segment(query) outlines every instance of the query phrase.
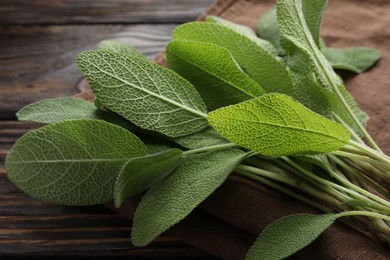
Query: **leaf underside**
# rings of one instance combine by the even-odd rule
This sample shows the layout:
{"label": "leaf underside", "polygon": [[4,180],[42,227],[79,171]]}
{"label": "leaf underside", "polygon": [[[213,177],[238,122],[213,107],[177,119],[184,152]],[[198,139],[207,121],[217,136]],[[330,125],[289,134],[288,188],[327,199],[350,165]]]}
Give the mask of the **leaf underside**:
{"label": "leaf underside", "polygon": [[7,177],[19,188],[32,197],[57,204],[68,205],[87,205],[100,204],[113,199],[113,192],[115,180],[123,165],[131,158],[146,155],[146,149],[142,142],[134,135],[128,131],[118,126],[99,120],[83,120],[65,121],[48,125],[28,133],[23,136],[18,140],[10,151],[6,160]]}

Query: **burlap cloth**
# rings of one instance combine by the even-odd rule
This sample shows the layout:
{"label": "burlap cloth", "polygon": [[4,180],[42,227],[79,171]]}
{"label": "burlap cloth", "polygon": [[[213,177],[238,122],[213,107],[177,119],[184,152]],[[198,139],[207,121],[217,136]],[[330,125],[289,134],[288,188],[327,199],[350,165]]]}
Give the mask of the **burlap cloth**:
{"label": "burlap cloth", "polygon": [[[277,193],[264,186],[243,178],[233,175],[218,189],[183,221],[171,228],[167,233],[216,256],[226,259],[243,259],[247,251],[259,233],[270,223],[278,218],[289,214],[305,212],[312,213],[319,213],[315,209],[300,202]],[[368,126],[369,131],[386,153],[390,154],[390,124],[389,120],[390,112],[390,0],[330,0],[321,29],[321,35],[329,46],[334,47],[357,46],[374,47],[381,51],[383,56],[377,65],[370,71],[357,76],[348,73],[344,74],[348,88],[362,109],[369,114],[370,118]],[[308,247],[296,253],[295,257],[301,259],[390,259],[390,250],[384,245],[340,223],[336,223],[332,226]],[[204,15],[217,15],[235,22],[248,25],[254,28],[259,16],[273,5],[275,1],[267,0],[218,0]],[[139,198],[130,200],[117,211],[126,216],[132,218]],[[157,63],[165,64],[165,56],[162,54],[155,58]],[[111,204],[106,205],[113,208]]]}

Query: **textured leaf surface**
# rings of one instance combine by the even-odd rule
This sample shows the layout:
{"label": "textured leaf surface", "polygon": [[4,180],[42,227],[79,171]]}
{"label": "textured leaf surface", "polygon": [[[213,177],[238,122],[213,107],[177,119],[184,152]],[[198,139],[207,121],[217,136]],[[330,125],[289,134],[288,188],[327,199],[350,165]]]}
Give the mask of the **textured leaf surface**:
{"label": "textured leaf surface", "polygon": [[327,119],[322,116],[311,111],[287,95],[274,93],[265,95],[260,98],[223,108],[217,110],[209,113],[209,122],[220,134],[229,140],[239,145],[268,156],[278,156],[300,154],[313,154],[330,152],[339,149],[349,141],[349,131],[341,125]]}
{"label": "textured leaf surface", "polygon": [[295,72],[291,69],[290,73],[293,84],[294,92],[292,96],[296,99],[302,104],[311,110],[328,118],[331,118],[331,113],[332,109],[327,94],[328,91],[323,89],[323,87],[319,85],[310,73],[302,74]]}
{"label": "textured leaf surface", "polygon": [[329,61],[333,68],[347,70],[357,73],[361,73],[370,68],[375,62],[379,60],[381,56],[381,52],[371,48],[356,47],[352,48],[339,48],[341,49],[333,48],[324,48],[321,50],[325,57]]}
{"label": "textured leaf surface", "polygon": [[134,135],[128,131],[118,126],[99,120],[87,120],[65,121],[49,125],[30,132],[19,139],[10,151],[6,161],[7,177],[17,186],[32,197],[54,203],[66,205],[89,205],[103,203],[113,199],[113,191],[116,177],[125,163],[131,158],[146,155],[146,149],[142,142]]}
{"label": "textured leaf surface", "polygon": [[301,0],[302,6],[302,11],[308,28],[310,32],[312,37],[316,43],[317,47],[320,47],[320,27],[323,15],[329,1],[325,0]]}
{"label": "textured leaf surface", "polygon": [[285,53],[280,43],[281,38],[279,29],[277,23],[276,15],[276,11],[275,7],[273,7],[263,15],[261,17],[257,25],[257,32],[261,38],[262,38],[270,42],[276,49],[278,54],[280,55],[284,55]]}
{"label": "textured leaf surface", "polygon": [[122,116],[138,126],[145,129],[159,132],[171,137],[187,135],[201,130],[207,126],[206,114],[206,108],[200,96],[192,85],[174,72],[142,58],[130,57],[126,55],[100,50],[96,51],[88,51],[78,54],[76,60],[82,71],[88,80],[95,95],[111,110]]}
{"label": "textured leaf surface", "polygon": [[98,111],[93,103],[86,101],[82,99],[66,97],[59,98],[47,99],[33,103],[25,107],[18,111],[16,115],[19,121],[23,121],[47,124],[66,120],[90,118],[91,119],[99,119],[99,114],[96,112]]}
{"label": "textured leaf surface", "polygon": [[282,36],[289,40],[293,44],[302,51],[306,53],[310,59],[312,67],[317,79],[323,87],[332,90],[333,85],[337,86],[341,84],[341,82],[338,77],[334,72],[328,61],[325,58],[320,51],[317,45],[318,40],[313,39],[311,32],[307,24],[303,13],[301,0],[278,0],[276,11],[278,25]]}
{"label": "textured leaf surface", "polygon": [[118,115],[106,110],[99,109],[92,103],[82,99],[67,97],[63,97],[61,98],[57,98],[47,99],[33,103],[21,109],[17,114],[18,120],[37,123],[47,124],[59,122],[67,120],[86,119],[97,119],[106,121],[123,127],[129,130],[135,130],[137,127],[133,124]]}
{"label": "textured leaf surface", "polygon": [[145,246],[158,236],[169,228],[183,219],[199,204],[205,199],[217,188],[218,188],[244,157],[245,154],[239,150],[224,150],[222,151],[201,153],[188,156],[183,158],[177,169],[166,178],[152,186],[142,200],[136,211],[134,221],[132,232],[132,241],[135,246]]}
{"label": "textured leaf surface", "polygon": [[[322,16],[327,5],[327,0],[301,0],[302,11],[305,21],[310,32],[317,46],[320,46],[319,37],[320,27]],[[258,23],[257,27],[257,31],[261,38],[265,39],[272,43],[275,48],[280,55],[286,54],[281,45],[281,37],[279,28],[277,23],[276,12],[275,6],[262,16]]]}
{"label": "textured leaf surface", "polygon": [[[329,102],[331,105],[333,111],[356,132],[359,136],[363,136],[363,135],[345,108],[342,104],[338,96],[333,92],[326,91],[325,94],[328,98]],[[367,114],[360,109],[357,104],[355,100],[351,95],[342,83],[339,88],[341,94],[352,111],[360,122],[365,126],[368,119]]]}
{"label": "textured leaf surface", "polygon": [[267,50],[270,54],[275,55],[277,54],[275,47],[268,41],[259,38],[256,34],[250,27],[243,25],[237,24],[223,18],[215,16],[208,16],[206,19],[207,22],[213,22],[219,24],[236,32],[248,38],[257,44],[262,48],[265,50]]}
{"label": "textured leaf surface", "polygon": [[182,151],[178,149],[172,149],[140,157],[130,159],[124,166],[118,176],[115,184],[114,195],[115,205],[119,208],[122,203],[127,199],[132,197],[149,188],[158,181],[164,178],[174,170],[178,165],[182,156]]}
{"label": "textured leaf surface", "polygon": [[191,82],[196,88],[209,109],[214,110],[221,107],[237,103],[260,96],[266,92],[253,80],[243,72],[231,55],[226,49],[214,44],[198,42],[182,41],[172,41],[167,48],[167,60],[170,68]]}
{"label": "textured leaf surface", "polygon": [[197,41],[211,43],[218,45],[227,49],[243,70],[251,77],[267,92],[276,92],[287,93],[291,92],[291,82],[288,73],[282,60],[274,55],[269,53],[269,51],[261,47],[250,39],[239,33],[216,23],[193,22],[184,24],[176,28],[173,34],[174,40],[189,41]]}
{"label": "textured leaf surface", "polygon": [[[341,93],[341,95],[360,122],[364,125],[367,119],[366,114],[359,109],[355,101],[346,89],[338,75],[333,70],[331,66],[319,49],[317,45],[317,41],[313,38],[303,15],[301,0],[279,0],[277,3],[277,10],[276,8],[278,24],[282,35],[298,48],[301,52],[306,54],[311,64],[312,72],[314,73],[317,83],[329,91],[324,92],[332,109],[332,111],[342,118],[357,134],[362,135],[361,131],[359,129],[345,107],[343,106],[339,96],[338,97],[334,91],[338,88]],[[321,13],[324,11],[317,11],[317,13]],[[318,4],[317,8],[322,5]]]}
{"label": "textured leaf surface", "polygon": [[124,54],[129,56],[133,56],[145,58],[142,53],[140,53],[137,49],[132,46],[131,45],[115,41],[107,40],[100,42],[99,46],[98,47],[99,49],[108,50],[110,51],[119,53]]}
{"label": "textured leaf surface", "polygon": [[211,127],[202,130],[196,133],[189,135],[181,137],[175,138],[174,141],[178,144],[184,147],[189,149],[193,149],[210,146],[219,144],[228,143],[228,141],[224,138],[217,132]]}
{"label": "textured leaf surface", "polygon": [[333,223],[336,219],[336,215],[332,214],[317,215],[303,214],[297,214],[280,218],[280,219],[272,223],[264,229],[246,255],[247,260],[265,259],[270,260],[277,260],[286,258],[309,244],[313,241]]}

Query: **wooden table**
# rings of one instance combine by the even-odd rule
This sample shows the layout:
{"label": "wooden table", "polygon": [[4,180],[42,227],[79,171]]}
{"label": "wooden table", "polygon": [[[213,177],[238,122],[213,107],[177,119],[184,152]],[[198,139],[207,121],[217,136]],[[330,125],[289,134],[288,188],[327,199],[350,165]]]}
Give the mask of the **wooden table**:
{"label": "wooden table", "polygon": [[183,243],[172,237],[162,236],[146,248],[133,248],[130,242],[130,229],[131,221],[114,213],[103,206],[83,207],[62,207],[29,198],[9,182],[5,174],[4,161],[8,150],[20,136],[38,126],[15,121],[15,112],[29,103],[45,98],[74,95],[86,87],[79,71],[74,63],[74,55],[83,50],[95,48],[100,41],[106,39],[113,39],[132,44],[147,56],[151,58],[161,51],[171,38],[171,32],[178,24],[196,19],[212,2],[212,0],[64,0],[1,0],[0,5],[0,257],[8,256],[48,256],[52,255],[71,256],[129,256],[139,258],[173,257],[182,258],[213,258],[206,253]]}

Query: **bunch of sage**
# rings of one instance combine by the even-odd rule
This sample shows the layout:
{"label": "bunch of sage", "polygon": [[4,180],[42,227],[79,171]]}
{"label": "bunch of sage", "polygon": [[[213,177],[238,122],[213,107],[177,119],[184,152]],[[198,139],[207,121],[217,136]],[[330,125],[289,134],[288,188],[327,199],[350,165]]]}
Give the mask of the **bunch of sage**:
{"label": "bunch of sage", "polygon": [[[77,98],[59,98],[44,100],[30,105],[17,112],[18,120],[48,124],[23,136],[17,141],[7,157],[6,166],[9,179],[22,190],[34,198],[65,205],[92,205],[114,200],[117,207],[134,195],[147,191],[136,211],[132,232],[133,245],[144,246],[185,217],[214,191],[233,172],[264,184],[322,210],[324,215],[299,214],[285,217],[274,222],[263,231],[247,255],[247,259],[280,259],[291,255],[311,242],[337,219],[343,217],[344,222],[364,232],[369,231],[383,241],[390,242],[389,213],[390,158],[383,153],[364,128],[368,116],[360,110],[333,68],[350,70],[359,74],[371,66],[380,58],[380,52],[367,48],[354,48],[340,49],[328,48],[319,36],[321,18],[327,3],[325,0],[278,0],[275,8],[262,17],[258,26],[259,37],[250,28],[215,17],[208,17],[205,22],[191,22],[177,27],[167,48],[168,69],[152,63],[131,46],[111,41],[103,41],[97,50],[86,51],[77,55],[76,62],[87,79],[96,97],[95,104]],[[372,189],[383,196],[375,195]]]}

